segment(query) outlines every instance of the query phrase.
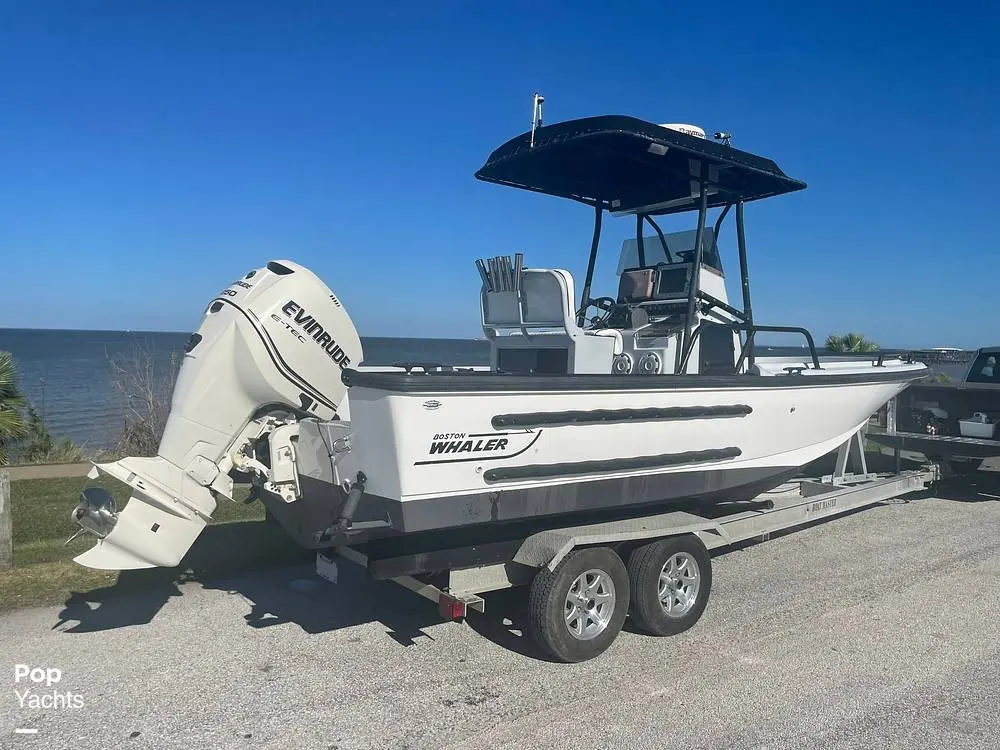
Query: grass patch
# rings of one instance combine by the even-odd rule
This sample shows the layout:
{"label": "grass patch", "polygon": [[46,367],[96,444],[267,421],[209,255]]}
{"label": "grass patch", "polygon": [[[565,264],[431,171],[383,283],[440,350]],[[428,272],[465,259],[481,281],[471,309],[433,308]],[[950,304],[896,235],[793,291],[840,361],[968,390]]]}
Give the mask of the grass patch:
{"label": "grass patch", "polygon": [[[314,555],[295,544],[281,528],[264,522],[265,511],[261,503],[243,504],[248,488],[237,488],[237,503],[221,500],[210,525],[201,535],[178,567],[124,572],[91,570],[74,563],[71,559],[94,544],[94,537],[85,534],[66,546],[65,541],[78,529],[69,517],[89,479],[83,478],[58,478],[11,481],[14,567],[0,572],[0,611],[63,602],[72,592],[84,592],[99,588],[114,587],[115,593],[125,593],[192,580],[201,580],[229,575],[243,570],[310,561]],[[99,483],[112,493],[120,510],[129,498],[129,487],[106,476]]]}
{"label": "grass patch", "polygon": [[113,571],[102,571],[85,568],[69,561],[39,564],[0,571],[0,613],[27,607],[63,603],[74,591],[87,591],[115,584],[120,573]]}

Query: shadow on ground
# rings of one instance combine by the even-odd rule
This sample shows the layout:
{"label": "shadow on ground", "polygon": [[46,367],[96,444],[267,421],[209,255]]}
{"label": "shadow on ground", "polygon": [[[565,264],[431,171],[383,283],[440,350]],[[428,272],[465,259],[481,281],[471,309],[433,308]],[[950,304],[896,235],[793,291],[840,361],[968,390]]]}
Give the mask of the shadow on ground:
{"label": "shadow on ground", "polygon": [[[70,595],[52,628],[68,633],[87,633],[149,624],[172,598],[184,595],[183,585],[194,585],[240,597],[250,609],[244,616],[247,626],[262,629],[290,623],[309,633],[322,633],[373,622],[384,624],[389,636],[402,646],[413,645],[418,638],[431,638],[425,628],[444,622],[433,603],[389,581],[373,581],[362,568],[349,562],[340,562],[338,584],[329,583],[315,574],[315,553],[298,547],[287,536],[276,546],[272,534],[285,534],[279,529],[258,522],[229,524],[207,527],[179,568],[122,571],[114,585]],[[536,658],[545,658],[522,629],[528,612],[523,591],[505,591],[487,594],[487,614],[472,613],[466,623],[489,640],[511,650]],[[268,560],[262,560],[252,551],[268,545]],[[228,550],[233,557],[220,559],[219,550]]]}
{"label": "shadow on ground", "polygon": [[946,478],[936,483],[929,489],[928,494],[941,499],[959,502],[983,502],[1000,500],[1000,472],[977,470],[967,474]]}
{"label": "shadow on ground", "polygon": [[[290,623],[309,633],[321,633],[373,622],[384,624],[390,637],[403,646],[412,645],[419,637],[430,638],[425,628],[444,622],[433,603],[388,581],[372,581],[362,568],[346,561],[339,565],[339,583],[331,584],[315,575],[314,553],[297,547],[279,528],[258,521],[209,526],[179,568],[123,571],[115,585],[70,595],[53,628],[74,634],[148,624],[172,598],[183,595],[182,584],[195,584],[243,598],[250,610],[244,616],[248,626],[261,629]],[[486,614],[472,613],[465,622],[479,634],[506,649],[537,659],[546,658],[527,634],[528,611],[525,590],[516,589],[486,594]],[[976,471],[967,476],[941,481],[923,495],[956,501],[975,502],[1000,499],[1000,471]],[[874,453],[867,457],[869,471],[890,472],[896,467],[893,457]],[[808,475],[817,476],[833,471],[833,457],[827,457],[807,466]],[[903,459],[901,469],[919,468],[920,463]]]}
{"label": "shadow on ground", "polygon": [[65,603],[55,627],[61,627],[75,620],[77,625],[65,629],[69,632],[85,632],[148,623],[171,598],[182,594],[180,586],[187,583],[197,583],[213,588],[209,583],[242,573],[251,576],[257,571],[275,566],[302,565],[311,562],[313,557],[310,553],[297,547],[273,525],[261,522],[235,522],[206,527],[179,567],[121,571],[115,584],[85,592],[73,592]]}

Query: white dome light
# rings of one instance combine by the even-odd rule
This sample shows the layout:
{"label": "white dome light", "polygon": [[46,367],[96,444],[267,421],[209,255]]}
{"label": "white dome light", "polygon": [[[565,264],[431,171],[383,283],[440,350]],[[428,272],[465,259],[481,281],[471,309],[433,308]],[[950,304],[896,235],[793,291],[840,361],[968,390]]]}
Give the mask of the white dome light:
{"label": "white dome light", "polygon": [[704,139],[707,138],[706,133],[703,129],[697,126],[688,124],[671,123],[669,124],[662,124],[659,126]]}

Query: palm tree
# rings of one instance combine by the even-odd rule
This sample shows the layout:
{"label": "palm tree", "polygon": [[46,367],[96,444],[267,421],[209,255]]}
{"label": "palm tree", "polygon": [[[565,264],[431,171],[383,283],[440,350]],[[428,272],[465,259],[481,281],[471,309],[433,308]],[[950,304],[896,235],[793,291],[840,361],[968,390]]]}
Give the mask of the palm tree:
{"label": "palm tree", "polygon": [[878,343],[868,340],[861,334],[853,333],[848,333],[843,335],[830,334],[827,338],[825,344],[826,349],[831,352],[848,353],[860,353],[877,352],[880,348]]}
{"label": "palm tree", "polygon": [[0,352],[0,466],[7,464],[7,447],[10,443],[23,435],[25,431],[25,424],[20,410],[25,401],[17,386],[17,375],[15,366],[12,356],[9,352]]}

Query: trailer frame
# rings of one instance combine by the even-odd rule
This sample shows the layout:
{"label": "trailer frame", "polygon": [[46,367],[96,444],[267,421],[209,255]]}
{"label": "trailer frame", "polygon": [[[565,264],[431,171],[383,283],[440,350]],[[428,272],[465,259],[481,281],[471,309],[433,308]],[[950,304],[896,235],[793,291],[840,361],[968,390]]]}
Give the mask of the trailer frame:
{"label": "trailer frame", "polygon": [[[608,547],[621,551],[643,543],[694,535],[708,552],[750,541],[767,541],[771,535],[814,524],[925,489],[941,477],[936,464],[890,474],[869,473],[864,456],[864,430],[860,430],[839,448],[833,474],[790,481],[773,491],[759,496],[751,503],[734,503],[731,511],[725,506],[714,506],[714,512],[701,514],[683,509],[632,518],[547,529],[522,538],[507,562],[451,568],[440,573],[391,576],[387,579],[437,604],[441,615],[446,619],[461,620],[470,609],[485,613],[484,593],[531,583],[541,571],[554,572],[573,550]],[[340,574],[336,557],[368,568],[371,562],[362,551],[345,545],[317,553],[316,574],[335,584]],[[852,462],[858,472],[847,471]]]}

